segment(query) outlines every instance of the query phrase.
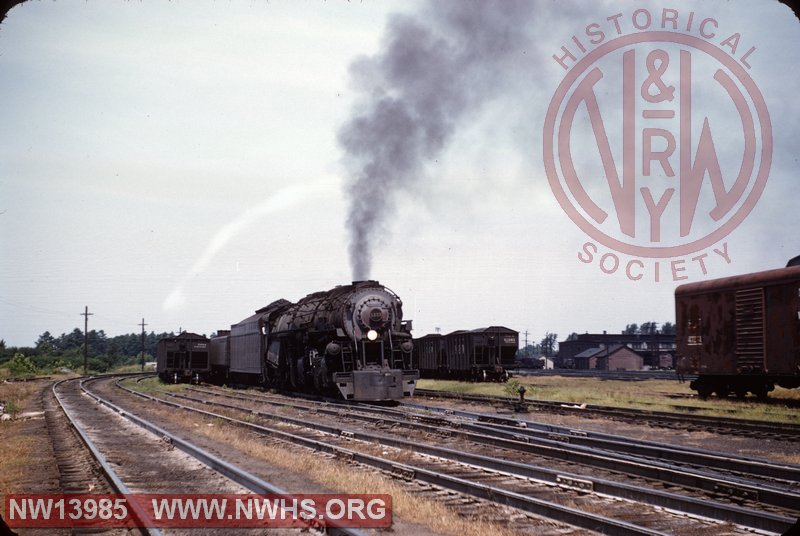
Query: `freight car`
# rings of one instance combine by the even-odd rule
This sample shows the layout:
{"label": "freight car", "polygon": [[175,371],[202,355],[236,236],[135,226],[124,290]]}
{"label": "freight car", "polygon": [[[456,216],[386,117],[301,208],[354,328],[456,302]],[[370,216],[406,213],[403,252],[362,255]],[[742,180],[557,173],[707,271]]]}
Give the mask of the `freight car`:
{"label": "freight car", "polygon": [[176,383],[186,381],[197,383],[208,378],[211,370],[210,364],[209,339],[201,335],[182,331],[179,335],[160,339],[157,345],[157,374],[163,381]]}
{"label": "freight car", "polygon": [[677,355],[678,372],[699,375],[690,385],[703,399],[715,393],[720,397],[726,397],[732,392],[743,398],[748,392],[765,399],[775,385],[787,388],[800,387],[800,268],[794,258],[785,268],[683,285],[675,290]]}
{"label": "freight car", "polygon": [[421,377],[432,378],[449,378],[482,381],[492,380],[507,381],[509,377],[508,369],[513,367],[519,343],[518,332],[502,326],[494,326],[467,331],[463,329],[446,335],[432,334],[414,340],[415,365],[420,371]]}
{"label": "freight car", "polygon": [[221,331],[211,341],[211,356],[212,380],[223,382],[268,385],[290,390],[337,394],[346,400],[379,401],[400,399],[413,394],[419,373],[412,368],[412,342],[410,321],[403,321],[402,303],[399,297],[377,281],[359,281],[307,296],[296,303],[278,300],[258,310],[251,316],[232,326],[229,331]]}

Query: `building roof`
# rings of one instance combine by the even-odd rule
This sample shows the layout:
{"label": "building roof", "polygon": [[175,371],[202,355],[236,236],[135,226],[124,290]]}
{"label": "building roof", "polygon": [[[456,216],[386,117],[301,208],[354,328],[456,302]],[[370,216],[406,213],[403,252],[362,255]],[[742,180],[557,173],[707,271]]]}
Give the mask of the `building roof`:
{"label": "building roof", "polygon": [[656,341],[662,342],[666,340],[671,341],[675,341],[675,335],[659,333],[651,334],[636,334],[614,333],[586,333],[582,334],[577,334],[576,338],[570,340],[560,341],[559,344],[579,342],[594,342],[617,341],[623,342]]}
{"label": "building roof", "polygon": [[595,347],[583,351],[573,356],[575,358],[589,358],[600,352],[605,348]]}
{"label": "building roof", "polygon": [[624,348],[626,348],[632,352],[638,353],[625,344],[615,344],[607,347],[598,347],[590,348],[572,357],[577,358],[583,358],[600,357],[609,356]]}

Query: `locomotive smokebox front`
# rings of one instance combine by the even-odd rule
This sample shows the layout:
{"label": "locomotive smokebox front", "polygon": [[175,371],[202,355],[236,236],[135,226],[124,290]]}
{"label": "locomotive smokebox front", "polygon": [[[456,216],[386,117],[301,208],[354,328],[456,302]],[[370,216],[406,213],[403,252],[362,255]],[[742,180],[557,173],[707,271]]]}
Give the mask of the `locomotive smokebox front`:
{"label": "locomotive smokebox front", "polygon": [[381,334],[391,327],[393,320],[391,297],[382,293],[373,291],[361,296],[357,296],[354,317],[356,323],[359,330],[363,334],[368,334],[371,330]]}

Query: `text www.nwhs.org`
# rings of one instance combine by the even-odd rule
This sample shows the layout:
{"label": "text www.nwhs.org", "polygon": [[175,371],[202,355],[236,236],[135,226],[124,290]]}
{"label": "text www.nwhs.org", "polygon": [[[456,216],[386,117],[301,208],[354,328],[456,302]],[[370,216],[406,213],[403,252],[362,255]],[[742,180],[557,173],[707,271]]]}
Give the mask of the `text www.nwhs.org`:
{"label": "text www.nwhs.org", "polygon": [[130,494],[126,495],[100,494],[20,494],[5,496],[6,522],[13,528],[66,527],[154,527],[158,528],[229,527],[288,527],[325,526],[368,528],[389,528],[392,522],[391,496],[384,494],[302,494],[280,495],[234,494]]}

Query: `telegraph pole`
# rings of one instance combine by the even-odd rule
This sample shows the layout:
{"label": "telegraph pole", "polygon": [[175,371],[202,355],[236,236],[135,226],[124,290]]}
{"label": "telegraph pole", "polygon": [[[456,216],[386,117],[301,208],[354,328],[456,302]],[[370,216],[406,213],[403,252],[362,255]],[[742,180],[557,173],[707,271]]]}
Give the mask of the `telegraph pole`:
{"label": "telegraph pole", "polygon": [[145,360],[144,356],[145,344],[145,331],[144,329],[146,325],[142,317],[141,328],[142,326],[141,343],[141,371],[144,372]]}
{"label": "telegraph pole", "polygon": [[88,355],[87,351],[88,345],[88,317],[94,314],[88,312],[88,306],[85,306],[85,312],[80,314],[80,315],[85,317],[84,340],[84,349],[83,353],[84,357],[84,375],[87,375],[88,367]]}

